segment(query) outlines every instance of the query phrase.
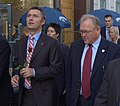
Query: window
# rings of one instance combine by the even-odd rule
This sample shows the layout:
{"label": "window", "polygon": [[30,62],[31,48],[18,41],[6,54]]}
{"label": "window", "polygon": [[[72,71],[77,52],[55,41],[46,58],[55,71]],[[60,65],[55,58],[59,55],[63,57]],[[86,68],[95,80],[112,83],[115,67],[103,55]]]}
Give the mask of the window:
{"label": "window", "polygon": [[[54,7],[54,0],[0,0],[0,4],[4,3],[7,4],[11,3],[12,5],[12,34],[14,34],[16,29],[15,26],[16,25],[18,25],[20,17],[31,7],[34,6],[43,6]],[[4,26],[5,22],[4,24],[2,19],[1,21],[2,17],[1,19],[1,13],[0,14],[0,23],[2,23]],[[2,31],[3,29],[4,31],[3,27],[1,30],[1,26],[0,25],[0,34],[5,34],[6,33],[1,33]],[[5,17],[4,15],[5,18],[8,17],[9,20],[9,16],[7,16]],[[0,13],[1,11],[4,12],[2,11],[4,10],[0,10]],[[6,12],[4,9],[5,13],[6,13]]]}
{"label": "window", "polygon": [[120,0],[116,0],[116,12],[120,13]]}
{"label": "window", "polygon": [[100,8],[106,8],[106,0],[100,0]]}

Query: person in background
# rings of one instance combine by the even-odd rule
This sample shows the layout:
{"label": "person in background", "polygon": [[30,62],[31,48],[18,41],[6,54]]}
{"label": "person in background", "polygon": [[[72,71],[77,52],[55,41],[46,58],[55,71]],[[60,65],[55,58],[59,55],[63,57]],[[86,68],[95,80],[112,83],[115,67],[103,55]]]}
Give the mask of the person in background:
{"label": "person in background", "polygon": [[109,29],[109,33],[110,39],[111,41],[117,44],[120,44],[119,32],[119,28],[117,26],[113,26]]}
{"label": "person in background", "polygon": [[13,34],[12,39],[14,41],[22,39],[21,38],[26,36],[27,35],[23,32],[24,26],[23,27],[22,23],[17,24],[19,25],[14,25],[15,29],[15,33]]}
{"label": "person in background", "polygon": [[68,68],[66,76],[66,90],[67,106],[93,106],[95,98],[100,88],[103,78],[104,73],[106,69],[108,62],[116,58],[119,58],[120,56],[120,46],[114,43],[103,38],[100,34],[101,29],[100,24],[100,22],[98,18],[92,15],[90,15],[86,14],[82,16],[80,20],[80,27],[79,31],[81,36],[81,39],[72,43],[70,48],[70,52],[69,59]]}
{"label": "person in background", "polygon": [[104,18],[105,26],[101,28],[101,35],[106,39],[110,41],[109,30],[110,27],[113,26],[113,18],[111,14],[108,14],[104,16]]}
{"label": "person in background", "polygon": [[[60,46],[63,59],[63,70],[61,74],[61,75],[56,78],[56,82],[58,89],[59,98],[58,99],[58,106],[66,106],[65,93],[65,89],[66,91],[65,86],[65,75],[67,68],[68,59],[69,51],[69,47],[64,44],[59,43]],[[59,42],[59,41],[61,34],[61,28],[59,24],[54,23],[50,23],[47,27],[46,30],[46,34],[54,38]]]}
{"label": "person in background", "polygon": [[120,59],[116,59],[110,62],[109,63],[107,67],[106,71],[104,75],[102,84],[98,93],[95,99],[95,101],[94,106],[120,106]]}
{"label": "person in background", "polygon": [[11,49],[7,41],[5,40],[7,39],[2,38],[4,37],[0,35],[0,85],[1,83],[0,92],[0,106],[10,106],[12,102],[13,95],[13,91],[12,86],[10,80],[11,80],[9,72],[9,63],[11,51]]}
{"label": "person in background", "polygon": [[29,31],[29,32],[28,36],[22,38],[16,43],[17,53],[16,51],[17,63],[18,65],[13,72],[13,77],[11,78],[11,82],[13,86],[13,87],[17,87],[19,84],[19,89],[18,106],[57,106],[57,100],[58,96],[56,91],[57,89],[55,78],[56,76],[60,75],[62,67],[62,59],[61,55],[60,48],[56,40],[46,35],[42,32],[42,26],[44,25],[45,21],[44,15],[42,9],[39,7],[33,6],[35,7],[31,7],[28,11],[26,22],[27,22],[27,27]]}

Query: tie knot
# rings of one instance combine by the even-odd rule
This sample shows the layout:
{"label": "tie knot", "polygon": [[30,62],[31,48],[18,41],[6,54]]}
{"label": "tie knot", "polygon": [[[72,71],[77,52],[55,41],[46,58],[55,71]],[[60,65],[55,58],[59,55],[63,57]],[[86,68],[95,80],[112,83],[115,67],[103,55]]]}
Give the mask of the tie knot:
{"label": "tie knot", "polygon": [[89,44],[89,48],[92,48],[94,46],[91,44]]}
{"label": "tie knot", "polygon": [[33,40],[34,38],[34,36],[31,36],[30,39]]}

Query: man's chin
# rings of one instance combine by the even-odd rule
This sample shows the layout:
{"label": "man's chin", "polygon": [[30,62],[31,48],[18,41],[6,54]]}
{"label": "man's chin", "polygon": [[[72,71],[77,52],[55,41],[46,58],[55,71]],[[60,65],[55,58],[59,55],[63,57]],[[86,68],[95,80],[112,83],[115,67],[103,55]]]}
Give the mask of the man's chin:
{"label": "man's chin", "polygon": [[32,31],[33,30],[36,28],[30,27],[27,28]]}

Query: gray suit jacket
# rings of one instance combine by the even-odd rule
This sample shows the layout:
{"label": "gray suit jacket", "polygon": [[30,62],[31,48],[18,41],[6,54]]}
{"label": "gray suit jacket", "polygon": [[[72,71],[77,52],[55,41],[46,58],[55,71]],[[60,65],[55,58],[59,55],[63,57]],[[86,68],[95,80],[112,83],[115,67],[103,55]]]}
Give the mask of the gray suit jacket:
{"label": "gray suit jacket", "polygon": [[105,75],[104,76],[102,84],[98,94],[95,100],[95,102],[94,106],[120,106],[120,59],[117,59],[112,61],[108,64]]}

